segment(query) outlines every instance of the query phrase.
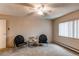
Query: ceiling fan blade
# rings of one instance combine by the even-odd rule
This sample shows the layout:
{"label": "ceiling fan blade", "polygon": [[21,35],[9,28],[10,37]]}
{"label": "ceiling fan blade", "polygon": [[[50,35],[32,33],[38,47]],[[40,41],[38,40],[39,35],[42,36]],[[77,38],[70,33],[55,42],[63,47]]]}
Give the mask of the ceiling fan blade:
{"label": "ceiling fan blade", "polygon": [[36,12],[31,12],[27,14],[24,16],[29,16],[34,14]]}
{"label": "ceiling fan blade", "polygon": [[56,8],[61,7],[65,7],[69,6],[69,3],[55,3],[51,4],[52,3],[48,4],[48,6]]}
{"label": "ceiling fan blade", "polygon": [[24,6],[33,7],[34,7],[33,4],[27,3],[17,3]]}

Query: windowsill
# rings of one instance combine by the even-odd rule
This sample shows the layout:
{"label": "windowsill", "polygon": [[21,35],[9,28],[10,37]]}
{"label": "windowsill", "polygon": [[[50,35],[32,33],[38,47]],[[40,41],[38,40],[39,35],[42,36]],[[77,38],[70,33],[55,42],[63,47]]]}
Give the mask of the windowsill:
{"label": "windowsill", "polygon": [[69,37],[59,36],[57,37],[61,37],[71,39],[75,39],[79,40],[79,38],[75,38]]}

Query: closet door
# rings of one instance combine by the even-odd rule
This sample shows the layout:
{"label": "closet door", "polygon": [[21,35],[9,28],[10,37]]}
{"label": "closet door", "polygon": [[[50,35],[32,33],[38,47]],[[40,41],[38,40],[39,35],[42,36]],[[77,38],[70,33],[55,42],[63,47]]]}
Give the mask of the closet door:
{"label": "closet door", "polygon": [[2,48],[6,48],[6,20],[0,19],[0,50]]}

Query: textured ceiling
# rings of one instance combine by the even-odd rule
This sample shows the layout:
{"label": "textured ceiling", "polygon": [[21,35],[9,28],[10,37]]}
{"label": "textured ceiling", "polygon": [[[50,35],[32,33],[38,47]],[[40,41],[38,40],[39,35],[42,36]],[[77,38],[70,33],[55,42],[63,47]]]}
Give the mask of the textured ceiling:
{"label": "textured ceiling", "polygon": [[[34,11],[32,10],[34,6],[41,5],[37,3],[33,4],[25,3],[1,3],[0,6],[0,14],[10,15],[15,16],[26,16],[32,12]],[[64,15],[74,11],[79,10],[79,4],[77,3],[49,3],[47,4],[48,3],[44,4],[51,9],[51,12],[46,16],[40,16],[46,18],[47,19],[52,19],[63,16]],[[39,16],[41,15],[37,15]]]}

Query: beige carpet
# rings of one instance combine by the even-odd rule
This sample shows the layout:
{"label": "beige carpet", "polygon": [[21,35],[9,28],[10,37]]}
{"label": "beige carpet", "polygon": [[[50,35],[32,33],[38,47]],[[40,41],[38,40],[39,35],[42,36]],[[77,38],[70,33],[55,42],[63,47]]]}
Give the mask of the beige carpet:
{"label": "beige carpet", "polygon": [[43,46],[33,47],[24,47],[16,49],[12,49],[3,53],[0,53],[1,56],[73,56],[77,55],[72,52],[58,45],[54,44],[43,44]]}

